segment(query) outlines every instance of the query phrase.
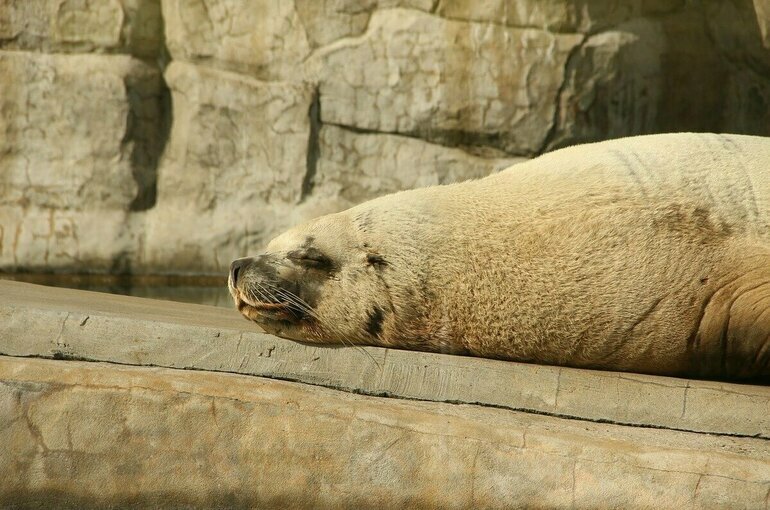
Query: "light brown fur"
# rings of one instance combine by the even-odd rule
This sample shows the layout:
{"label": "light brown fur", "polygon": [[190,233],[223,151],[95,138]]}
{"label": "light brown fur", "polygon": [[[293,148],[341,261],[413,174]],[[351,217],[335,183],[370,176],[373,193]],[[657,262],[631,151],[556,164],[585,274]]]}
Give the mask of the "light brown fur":
{"label": "light brown fur", "polygon": [[[277,270],[276,281],[295,283],[299,294],[312,287],[312,317],[288,321],[270,321],[249,305],[241,291],[263,278],[258,270],[246,267],[232,292],[244,314],[278,335],[309,342],[367,344],[551,364],[662,374],[714,377],[770,376],[770,139],[734,135],[672,134],[628,138],[555,151],[481,180],[402,192],[376,199],[337,214],[322,217],[288,231],[271,242],[266,251]],[[318,249],[334,261],[334,269],[324,272],[284,262],[286,253],[304,245]]]}

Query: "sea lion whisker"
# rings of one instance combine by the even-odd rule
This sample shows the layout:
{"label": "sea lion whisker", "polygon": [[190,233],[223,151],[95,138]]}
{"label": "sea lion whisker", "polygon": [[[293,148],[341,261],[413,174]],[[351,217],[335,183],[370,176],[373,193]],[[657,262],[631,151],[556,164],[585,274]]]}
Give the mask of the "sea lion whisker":
{"label": "sea lion whisker", "polygon": [[[284,288],[269,282],[263,281],[258,281],[246,292],[254,301],[273,302],[284,300],[299,309],[299,311],[314,319],[319,319],[318,315],[308,303],[292,292]],[[382,368],[378,361],[361,345],[355,342],[345,335],[339,335],[338,338],[343,345],[347,345],[365,354],[374,364],[380,371]]]}
{"label": "sea lion whisker", "polygon": [[260,294],[263,298],[262,301],[267,303],[271,303],[285,305],[290,305],[294,304],[289,301],[282,299],[282,297],[272,290],[261,285],[257,284],[260,288]]}
{"label": "sea lion whisker", "polygon": [[259,287],[255,288],[256,287],[251,287],[247,292],[247,296],[251,298],[254,302],[270,302],[271,298],[262,291]]}
{"label": "sea lion whisker", "polygon": [[271,293],[271,297],[272,295],[273,297],[276,292],[286,290],[279,286],[266,281],[260,281],[262,282],[257,282],[257,286],[258,285],[263,289]]}
{"label": "sea lion whisker", "polygon": [[[277,286],[268,282],[262,282],[263,285],[269,289],[273,289],[277,296],[285,297],[300,308],[304,312],[314,318],[318,319],[317,313],[303,300],[300,297],[288,290]],[[368,357],[369,357],[378,369],[382,368],[375,358],[361,345],[354,342],[348,337],[343,335],[344,336],[339,336],[341,343],[346,344],[362,352]]]}
{"label": "sea lion whisker", "polygon": [[284,289],[278,287],[273,289],[276,295],[285,298],[291,302],[300,306],[306,307],[310,310],[310,306],[303,300],[291,292]]}
{"label": "sea lion whisker", "polygon": [[296,305],[300,310],[312,316],[317,318],[317,315],[310,305],[295,294],[285,289],[265,283],[265,285],[271,290],[275,292],[275,296],[278,297],[284,298],[292,304]]}
{"label": "sea lion whisker", "polygon": [[271,303],[277,301],[276,297],[272,291],[261,283],[256,281],[256,286],[255,290],[259,293],[260,299],[261,301]]}
{"label": "sea lion whisker", "polygon": [[259,292],[260,300],[264,302],[271,303],[278,303],[281,301],[278,295],[268,286],[263,283],[265,282],[256,282],[256,290]]}
{"label": "sea lion whisker", "polygon": [[250,288],[247,293],[250,298],[254,300],[255,304],[260,303],[274,303],[279,304],[275,298],[267,289],[262,288],[257,281],[255,288],[254,286]]}
{"label": "sea lion whisker", "polygon": [[[269,297],[273,298],[281,296],[291,300],[293,304],[297,305],[300,310],[313,318],[318,319],[316,312],[306,303],[300,298],[289,291],[276,286],[265,283],[265,286],[272,287],[276,292],[276,294]],[[339,336],[340,340],[343,345],[347,344],[351,347],[364,353],[368,357],[369,357],[378,369],[382,368],[375,358],[362,346],[354,342],[345,336]]]}
{"label": "sea lion whisker", "polygon": [[349,340],[351,344],[369,357],[378,369],[378,370],[382,370],[382,368],[375,358],[368,352],[364,346],[358,344],[354,344],[353,342]]}
{"label": "sea lion whisker", "polygon": [[303,309],[311,310],[309,305],[291,293],[285,290],[280,288],[272,289],[275,296],[284,299],[291,304],[293,304]]}
{"label": "sea lion whisker", "polygon": [[356,343],[351,340],[348,336],[344,335],[338,335],[337,338],[339,338],[341,343],[344,345],[346,341],[352,347],[357,350],[364,353],[368,357],[369,357],[378,369],[378,370],[382,370],[381,366],[373,356],[366,350],[364,346]]}
{"label": "sea lion whisker", "polygon": [[306,316],[315,319],[319,318],[317,314],[310,305],[291,293],[280,288],[275,288],[271,296],[277,300],[285,300],[288,305],[292,306]]}
{"label": "sea lion whisker", "polygon": [[261,298],[261,297],[256,296],[251,288],[246,290],[241,290],[241,293],[245,301],[246,300],[251,300],[255,302],[263,300]]}

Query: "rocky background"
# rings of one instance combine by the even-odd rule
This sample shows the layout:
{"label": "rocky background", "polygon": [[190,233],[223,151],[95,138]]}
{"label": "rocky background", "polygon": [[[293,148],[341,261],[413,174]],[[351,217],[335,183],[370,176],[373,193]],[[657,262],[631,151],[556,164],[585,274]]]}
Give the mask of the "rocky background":
{"label": "rocky background", "polygon": [[643,133],[692,130],[770,135],[770,0],[0,0],[0,271],[30,271],[136,273],[223,273],[232,259],[258,249],[276,232],[294,223],[392,191],[483,176],[523,159],[569,144]]}

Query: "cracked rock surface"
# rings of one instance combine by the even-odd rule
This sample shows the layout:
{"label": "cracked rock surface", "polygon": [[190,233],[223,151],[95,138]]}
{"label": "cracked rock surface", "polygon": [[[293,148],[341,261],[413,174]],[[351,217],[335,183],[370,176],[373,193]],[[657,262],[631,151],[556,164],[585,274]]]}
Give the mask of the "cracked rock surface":
{"label": "cracked rock surface", "polygon": [[0,271],[223,272],[232,259],[259,249],[273,236],[290,225],[391,191],[484,176],[510,163],[570,144],[638,134],[672,131],[710,131],[770,135],[770,48],[768,44],[768,8],[766,0],[631,0],[490,0],[481,2],[461,0],[121,0],[90,2],[55,0],[1,0],[0,15]]}
{"label": "cracked rock surface", "polygon": [[156,166],[161,152],[162,121],[159,109],[164,96],[161,74],[157,68],[128,55],[52,55],[34,52],[0,50],[1,111],[0,126],[0,264],[6,267],[72,267],[108,271],[113,269],[120,258],[133,249],[129,217],[133,211],[148,207],[154,198]]}
{"label": "cracked rock surface", "polygon": [[106,507],[479,508],[541,507],[556,508],[764,508],[770,500],[770,441],[767,412],[770,388],[766,387],[553,367],[367,347],[368,356],[355,349],[324,348],[287,341],[262,333],[228,310],[0,281],[0,442],[0,506],[14,508],[102,508]]}
{"label": "cracked rock surface", "polygon": [[635,430],[613,425],[577,424],[554,418],[476,407],[364,397],[293,383],[226,374],[115,366],[69,361],[25,360],[0,357],[0,436],[6,446],[0,453],[0,505],[31,508],[64,507],[144,506],[189,508],[274,506],[298,508],[503,508],[514,502],[523,506],[570,508],[605,506],[629,508],[761,508],[767,501],[770,467],[768,442],[718,438],[667,431]]}
{"label": "cracked rock surface", "polygon": [[0,4],[0,46],[9,49],[23,49],[55,53],[127,53],[138,57],[151,58],[157,56],[163,45],[163,23],[159,0],[126,0],[103,2],[32,0],[3,0]]}
{"label": "cracked rock surface", "polygon": [[551,126],[566,62],[570,53],[583,40],[579,34],[553,34],[544,30],[509,28],[493,24],[448,20],[414,10],[392,9],[374,14],[365,35],[354,40],[343,40],[317,53],[319,72],[322,122],[392,133],[413,134],[452,145],[461,141],[494,147],[511,154],[532,155],[540,149]]}
{"label": "cracked rock surface", "polygon": [[[172,62],[165,71],[165,79],[171,91],[175,119],[158,173],[158,204],[145,214],[145,250],[136,257],[148,266],[151,262],[180,271],[194,272],[213,267],[229,267],[231,249],[246,250],[244,243],[256,236],[262,241],[265,233],[286,227],[297,218],[294,210],[301,198],[310,128],[308,113],[313,95],[313,89],[306,83],[265,82],[249,76],[181,62]],[[181,228],[177,222],[166,220],[179,215],[206,220],[199,227]]]}

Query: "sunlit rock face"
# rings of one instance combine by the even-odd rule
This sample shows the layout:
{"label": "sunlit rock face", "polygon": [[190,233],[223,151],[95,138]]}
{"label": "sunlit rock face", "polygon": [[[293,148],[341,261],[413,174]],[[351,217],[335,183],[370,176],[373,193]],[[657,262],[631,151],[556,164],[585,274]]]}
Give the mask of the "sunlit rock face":
{"label": "sunlit rock face", "polygon": [[6,49],[39,51],[50,53],[103,53],[128,54],[143,58],[151,59],[157,56],[164,44],[163,25],[160,2],[156,0],[118,0],[114,1],[52,0],[3,0],[0,4],[0,46]]}
{"label": "sunlit rock face", "polygon": [[154,204],[156,167],[162,150],[163,124],[161,107],[165,93],[161,73],[157,67],[127,55],[74,54],[68,55],[21,51],[0,51],[0,184],[0,263],[5,269],[86,268],[113,270],[134,248],[129,216]]}
{"label": "sunlit rock face", "polygon": [[[7,508],[508,508],[511,502],[534,508],[603,508],[610,501],[619,508],[762,508],[766,500],[770,466],[768,442],[760,439],[626,426],[560,418],[490,407],[362,396],[310,385],[218,372],[20,358],[0,357],[0,438],[6,446],[0,450],[0,506]],[[730,391],[726,388],[712,388],[711,396]],[[734,403],[747,396],[733,391]],[[747,411],[738,404],[736,414]],[[671,389],[664,383],[649,384]]]}
{"label": "sunlit rock face", "polygon": [[767,43],[768,9],[764,1],[670,0],[599,1],[541,0],[438,1],[434,0],[224,0],[0,1],[0,270],[37,270],[131,272],[220,272],[233,258],[258,249],[272,236],[294,223],[400,189],[482,177],[522,159],[574,143],[663,131],[718,131],[770,135],[770,50]]}

